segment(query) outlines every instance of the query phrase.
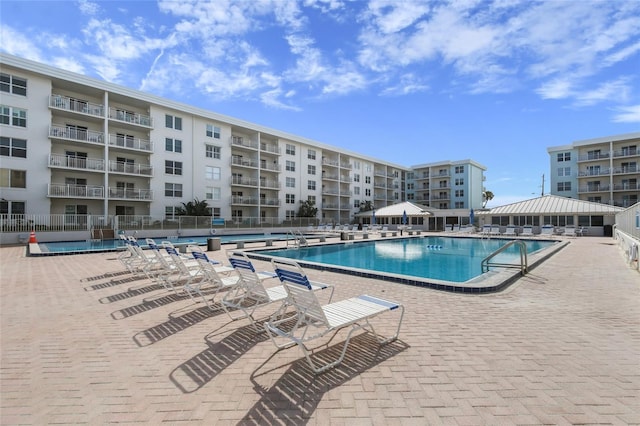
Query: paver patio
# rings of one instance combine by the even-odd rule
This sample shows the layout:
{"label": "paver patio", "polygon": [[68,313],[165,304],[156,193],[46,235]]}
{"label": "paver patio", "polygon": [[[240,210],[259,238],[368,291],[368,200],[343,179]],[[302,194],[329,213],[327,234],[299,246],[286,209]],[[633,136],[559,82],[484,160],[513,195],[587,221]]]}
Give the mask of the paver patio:
{"label": "paver patio", "polygon": [[[155,287],[147,279],[135,279],[124,273],[115,253],[27,258],[23,247],[0,248],[1,317],[0,420],[3,425],[32,424],[245,424],[376,425],[501,424],[640,424],[640,273],[629,269],[614,240],[603,237],[572,238],[569,245],[501,294],[463,295],[309,269],[311,279],[336,284],[335,301],[363,292],[400,301],[407,307],[399,340],[381,348],[367,334],[355,338],[342,365],[318,376],[312,374],[297,347],[277,352],[272,343],[242,321],[230,322],[227,316]],[[345,334],[340,334],[325,351],[338,351]],[[222,261],[225,251],[214,251],[207,254]],[[269,263],[256,262],[260,270],[269,269]]]}

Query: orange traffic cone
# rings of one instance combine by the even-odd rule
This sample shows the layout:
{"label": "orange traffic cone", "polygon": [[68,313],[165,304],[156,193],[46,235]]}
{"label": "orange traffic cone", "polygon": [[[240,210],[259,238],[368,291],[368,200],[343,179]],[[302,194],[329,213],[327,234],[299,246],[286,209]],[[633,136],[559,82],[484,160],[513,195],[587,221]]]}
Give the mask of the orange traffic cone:
{"label": "orange traffic cone", "polygon": [[37,243],[36,237],[35,235],[35,231],[32,231],[30,234],[29,243]]}

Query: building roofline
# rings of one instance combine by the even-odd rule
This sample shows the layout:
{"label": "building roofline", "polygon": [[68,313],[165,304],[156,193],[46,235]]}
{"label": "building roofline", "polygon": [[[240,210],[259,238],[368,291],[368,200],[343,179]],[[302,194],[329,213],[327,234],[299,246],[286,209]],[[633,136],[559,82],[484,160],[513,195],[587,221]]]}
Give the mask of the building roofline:
{"label": "building roofline", "polygon": [[573,149],[582,146],[603,143],[614,142],[618,142],[627,140],[640,139],[640,132],[632,132],[623,134],[613,135],[574,141],[570,144],[557,146],[548,147],[547,150],[548,152],[552,152],[560,150]]}

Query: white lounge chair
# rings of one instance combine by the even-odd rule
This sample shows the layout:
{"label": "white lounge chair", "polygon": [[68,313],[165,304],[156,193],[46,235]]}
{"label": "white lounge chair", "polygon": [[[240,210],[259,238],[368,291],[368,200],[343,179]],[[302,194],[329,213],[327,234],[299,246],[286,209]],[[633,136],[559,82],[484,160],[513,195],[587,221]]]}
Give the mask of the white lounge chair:
{"label": "white lounge chair", "polygon": [[481,235],[484,236],[490,236],[491,234],[491,229],[492,229],[491,225],[486,224],[482,226]]}
{"label": "white lounge chair", "polygon": [[197,274],[197,278],[184,285],[184,289],[194,301],[194,293],[200,296],[210,309],[215,310],[212,305],[218,292],[223,290],[232,288],[237,285],[240,277],[237,275],[230,275],[229,273],[234,271],[234,268],[225,266],[210,260],[204,251],[197,248],[190,247],[192,255],[197,262],[200,268]]}
{"label": "white lounge chair", "polygon": [[571,237],[575,237],[577,236],[576,232],[576,228],[573,226],[566,226],[562,235],[565,236]]}
{"label": "white lounge chair", "polygon": [[491,235],[498,236],[496,235],[501,235],[500,226],[498,225],[493,225],[491,226],[490,235]]}
{"label": "white lounge chair", "polygon": [[[240,277],[238,285],[228,291],[222,300],[222,305],[232,320],[248,318],[255,327],[259,329],[253,314],[258,308],[272,304],[279,304],[278,309],[271,315],[271,319],[280,318],[285,312],[289,304],[287,292],[283,285],[264,287],[264,280],[277,277],[276,273],[264,272],[257,273],[252,263],[244,252],[231,252],[228,257],[231,264]],[[334,287],[323,283],[311,283],[314,291],[330,289],[329,301],[333,295]],[[241,315],[234,315],[233,311],[240,311]]]}
{"label": "white lounge chair", "polygon": [[[282,329],[280,324],[292,322],[289,318],[269,321],[263,324],[278,349],[296,344],[301,348],[311,368],[316,374],[340,364],[343,360],[353,332],[357,330],[371,331],[381,345],[396,340],[399,334],[405,308],[399,303],[367,295],[362,295],[337,302],[321,305],[317,298],[312,286],[296,262],[277,259],[273,259],[272,263],[277,274],[287,291],[290,303],[294,306],[297,312],[295,323],[291,329]],[[313,351],[306,347],[308,343],[329,334],[334,336],[340,330],[347,327],[351,327],[341,352],[337,359],[327,360],[321,365],[317,365],[311,358]],[[394,334],[390,337],[384,338],[376,333],[370,320],[380,314],[395,311],[399,313],[399,320]],[[288,344],[280,344],[275,340],[274,335],[286,340]]]}
{"label": "white lounge chair", "polygon": [[516,227],[513,225],[508,225],[505,230],[505,231],[503,235],[506,236],[517,236]]}
{"label": "white lounge chair", "polygon": [[524,226],[522,231],[521,236],[530,237],[534,235],[533,232],[533,227],[529,225],[525,225],[527,226]]}
{"label": "white lounge chair", "polygon": [[555,230],[555,229],[553,225],[544,225],[541,229],[541,235],[544,236],[550,237],[554,236]]}

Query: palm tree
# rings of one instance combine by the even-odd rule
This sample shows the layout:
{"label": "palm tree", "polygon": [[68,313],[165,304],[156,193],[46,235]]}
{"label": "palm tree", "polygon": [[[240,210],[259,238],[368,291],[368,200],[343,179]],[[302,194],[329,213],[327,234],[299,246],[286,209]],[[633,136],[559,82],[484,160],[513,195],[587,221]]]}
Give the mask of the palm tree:
{"label": "palm tree", "polygon": [[195,216],[210,216],[211,214],[206,200],[200,200],[196,197],[194,200],[187,203],[182,203],[183,207],[179,207],[175,210],[177,215]]}
{"label": "palm tree", "polygon": [[360,212],[364,212],[373,210],[374,208],[372,202],[373,201],[368,200],[360,203]]}
{"label": "palm tree", "polygon": [[483,208],[485,208],[488,202],[494,198],[494,194],[490,191],[487,190],[483,192]]}

